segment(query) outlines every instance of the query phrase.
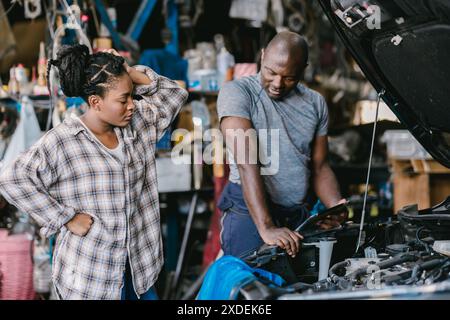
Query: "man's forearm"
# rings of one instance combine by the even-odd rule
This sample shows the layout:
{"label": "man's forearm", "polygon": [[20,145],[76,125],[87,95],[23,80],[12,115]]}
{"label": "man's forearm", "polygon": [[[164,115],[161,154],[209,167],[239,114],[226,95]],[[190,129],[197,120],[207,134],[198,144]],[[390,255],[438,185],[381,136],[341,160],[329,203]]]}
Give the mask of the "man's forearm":
{"label": "man's forearm", "polygon": [[259,167],[256,165],[238,165],[241,181],[244,199],[251,216],[260,234],[264,230],[275,226],[270,216],[265,197],[264,186],[259,171]]}
{"label": "man's forearm", "polygon": [[331,207],[335,205],[342,199],[337,180],[332,170],[328,164],[325,164],[320,167],[315,169],[313,175],[314,173],[313,183],[314,181],[314,188],[317,195],[327,208]]}

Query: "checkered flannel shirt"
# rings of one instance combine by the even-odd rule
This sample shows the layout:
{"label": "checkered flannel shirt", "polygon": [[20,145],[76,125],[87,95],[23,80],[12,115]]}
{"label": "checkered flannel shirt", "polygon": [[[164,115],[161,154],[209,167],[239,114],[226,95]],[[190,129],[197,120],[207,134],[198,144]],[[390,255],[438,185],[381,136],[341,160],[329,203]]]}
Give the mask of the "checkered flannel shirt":
{"label": "checkered flannel shirt", "polygon": [[[120,299],[127,257],[129,257],[135,290],[138,295],[142,294],[154,285],[163,264],[163,256],[155,158],[155,144],[163,134],[187,99],[187,92],[175,82],[159,75],[146,66],[135,66],[137,70],[145,72],[152,80],[150,85],[136,85],[133,92],[143,99],[134,101],[136,107],[131,122],[127,127],[114,129],[122,145],[125,161],[118,159],[93,137],[87,131],[77,119],[66,118],[62,124],[48,132],[34,145],[3,170],[0,179],[0,192],[7,201],[19,209],[31,215],[41,227],[41,234],[47,237],[57,233],[53,262],[52,278],[59,297],[63,299]],[[75,214],[81,212],[91,215],[94,222],[86,236],[80,237],[68,231],[65,225]]]}

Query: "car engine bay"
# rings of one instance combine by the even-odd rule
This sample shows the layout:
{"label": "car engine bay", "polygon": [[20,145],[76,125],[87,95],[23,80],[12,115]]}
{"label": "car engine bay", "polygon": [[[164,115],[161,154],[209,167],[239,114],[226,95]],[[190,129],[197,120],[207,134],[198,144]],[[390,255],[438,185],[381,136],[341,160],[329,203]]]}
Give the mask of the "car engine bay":
{"label": "car engine bay", "polygon": [[[301,251],[297,258],[291,258],[279,248],[265,246],[244,259],[248,264],[277,274],[287,281],[286,286],[280,288],[262,279],[249,284],[240,289],[240,298],[245,299],[316,300],[325,299],[404,299],[443,298],[448,299],[450,295],[450,197],[443,202],[429,209],[418,210],[417,205],[405,206],[394,216],[388,219],[371,221],[364,224],[363,240],[361,246],[355,252],[359,231],[359,223],[349,220],[339,229],[313,233],[309,230],[303,242]],[[330,210],[321,215],[334,214]]]}

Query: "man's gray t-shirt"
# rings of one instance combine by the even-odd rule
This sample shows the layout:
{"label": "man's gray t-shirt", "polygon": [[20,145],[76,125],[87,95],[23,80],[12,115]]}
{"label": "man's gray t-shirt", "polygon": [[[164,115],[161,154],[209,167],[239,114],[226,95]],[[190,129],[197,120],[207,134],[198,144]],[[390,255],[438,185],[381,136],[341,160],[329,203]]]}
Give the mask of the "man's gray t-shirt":
{"label": "man's gray t-shirt", "polygon": [[[327,134],[328,118],[328,109],[324,99],[319,93],[300,84],[285,97],[280,100],[272,100],[263,88],[260,81],[260,74],[242,78],[225,84],[220,91],[217,104],[219,119],[229,116],[241,117],[251,121],[258,137],[258,150],[262,156],[257,158],[262,162],[262,178],[267,192],[274,203],[287,207],[297,205],[303,202],[309,187],[311,151],[311,144],[316,136],[323,136]],[[238,169],[232,156],[228,152],[228,160],[230,164],[230,181],[241,184]]]}

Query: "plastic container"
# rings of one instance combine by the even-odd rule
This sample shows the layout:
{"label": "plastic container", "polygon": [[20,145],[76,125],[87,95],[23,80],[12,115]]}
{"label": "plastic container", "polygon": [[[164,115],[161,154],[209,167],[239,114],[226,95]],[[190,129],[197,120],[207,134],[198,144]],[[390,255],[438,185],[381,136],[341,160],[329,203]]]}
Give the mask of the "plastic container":
{"label": "plastic container", "polygon": [[326,279],[328,275],[333,248],[334,244],[337,242],[335,238],[326,237],[328,238],[321,238],[319,241],[319,277],[319,281]]}
{"label": "plastic container", "polygon": [[162,157],[156,158],[156,166],[158,185],[158,192],[178,192],[187,191],[191,190],[191,181],[192,177],[191,172],[191,154],[186,155],[174,156],[174,158],[164,158]]}
{"label": "plastic container", "polygon": [[450,257],[450,241],[446,240],[442,241],[435,241],[433,245],[433,250],[437,252],[447,256]]}
{"label": "plastic container", "polygon": [[8,236],[8,231],[3,229],[4,230],[0,230],[0,272],[1,276],[0,295],[0,300],[33,300],[35,296],[33,285],[33,266],[31,256],[31,249],[32,241],[25,234]]}
{"label": "plastic container", "polygon": [[428,153],[422,146],[412,135],[408,130],[386,130],[382,137],[382,142],[386,143],[387,151],[389,158],[402,159],[433,159]]}
{"label": "plastic container", "polygon": [[206,91],[216,91],[218,90],[217,71],[212,69],[205,69],[203,70],[199,70],[198,73],[199,77],[200,75],[201,90]]}

